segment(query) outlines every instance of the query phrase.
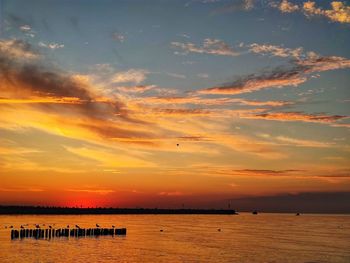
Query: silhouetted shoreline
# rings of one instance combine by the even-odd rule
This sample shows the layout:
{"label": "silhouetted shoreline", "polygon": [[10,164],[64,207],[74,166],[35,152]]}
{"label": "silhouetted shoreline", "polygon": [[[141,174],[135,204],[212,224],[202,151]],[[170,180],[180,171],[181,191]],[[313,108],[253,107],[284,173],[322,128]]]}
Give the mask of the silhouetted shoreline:
{"label": "silhouetted shoreline", "polygon": [[204,214],[219,215],[233,215],[237,214],[235,210],[229,209],[168,209],[146,208],[80,208],[58,207],[52,207],[30,206],[0,206],[0,214],[5,215],[33,215],[37,214],[42,215],[79,215],[86,214],[84,215],[95,214],[199,214],[206,215]]}

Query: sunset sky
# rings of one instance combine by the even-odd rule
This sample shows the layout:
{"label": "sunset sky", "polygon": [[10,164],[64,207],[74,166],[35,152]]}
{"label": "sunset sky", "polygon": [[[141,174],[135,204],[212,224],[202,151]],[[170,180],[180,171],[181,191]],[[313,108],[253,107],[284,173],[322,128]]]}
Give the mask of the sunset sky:
{"label": "sunset sky", "polygon": [[23,204],[73,206],[156,207],[189,207],[226,206],[229,199],[269,196],[350,192],[350,47],[350,5],[348,1],[211,0],[161,1],[55,0],[0,0],[0,204]]}

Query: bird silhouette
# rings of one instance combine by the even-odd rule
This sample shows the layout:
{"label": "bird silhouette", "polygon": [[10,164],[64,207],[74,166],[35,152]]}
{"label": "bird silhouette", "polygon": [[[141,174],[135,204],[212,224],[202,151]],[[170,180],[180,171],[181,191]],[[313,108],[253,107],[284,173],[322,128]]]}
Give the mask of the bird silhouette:
{"label": "bird silhouette", "polygon": [[19,227],[22,229],[24,229],[24,226],[22,225]]}
{"label": "bird silhouette", "polygon": [[52,227],[53,226],[49,225],[49,228],[52,229]]}
{"label": "bird silhouette", "polygon": [[41,227],[39,226],[41,225],[37,224],[34,226],[38,229]]}
{"label": "bird silhouette", "polygon": [[80,229],[80,226],[79,225],[75,225],[76,228],[79,229]]}
{"label": "bird silhouette", "polygon": [[113,226],[112,224],[112,228],[115,228],[114,224]]}
{"label": "bird silhouette", "polygon": [[179,146],[179,144],[177,142],[177,146]]}
{"label": "bird silhouette", "polygon": [[98,224],[96,224],[96,227],[99,228],[101,226]]}

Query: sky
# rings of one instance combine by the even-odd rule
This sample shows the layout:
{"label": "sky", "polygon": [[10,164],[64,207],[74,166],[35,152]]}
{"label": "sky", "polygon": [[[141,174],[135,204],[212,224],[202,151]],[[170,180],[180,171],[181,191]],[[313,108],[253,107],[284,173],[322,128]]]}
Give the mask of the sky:
{"label": "sky", "polygon": [[0,0],[0,204],[73,206],[92,207],[101,206],[124,207],[212,207],[221,208],[236,205],[245,209],[242,200],[256,201],[266,199],[280,209],[281,197],[290,196],[299,203],[303,196],[312,196],[315,203],[331,207],[349,202],[350,182],[350,107],[350,5],[349,1],[234,0],[133,1],[86,0]]}

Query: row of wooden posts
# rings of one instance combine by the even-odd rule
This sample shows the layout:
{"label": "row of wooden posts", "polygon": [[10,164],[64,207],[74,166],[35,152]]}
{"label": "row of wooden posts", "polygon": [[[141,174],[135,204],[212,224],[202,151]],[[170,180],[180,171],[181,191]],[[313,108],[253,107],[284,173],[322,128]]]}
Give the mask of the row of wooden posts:
{"label": "row of wooden posts", "polygon": [[122,235],[126,235],[126,228],[90,228],[86,229],[80,228],[69,229],[68,227],[63,229],[29,229],[11,230],[11,239],[35,238],[38,239],[49,239],[57,237],[89,237]]}

